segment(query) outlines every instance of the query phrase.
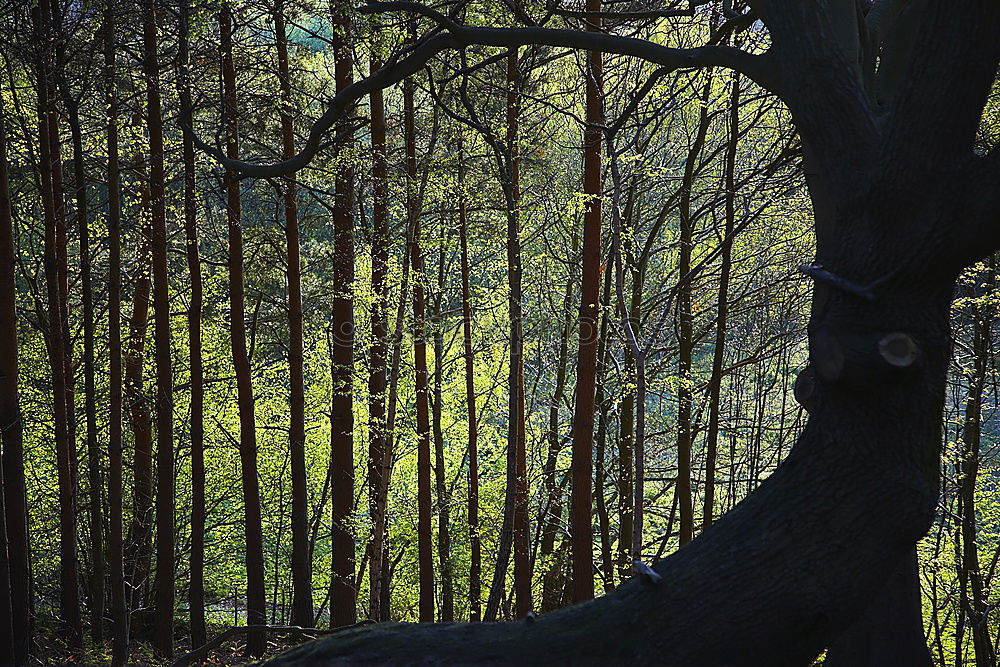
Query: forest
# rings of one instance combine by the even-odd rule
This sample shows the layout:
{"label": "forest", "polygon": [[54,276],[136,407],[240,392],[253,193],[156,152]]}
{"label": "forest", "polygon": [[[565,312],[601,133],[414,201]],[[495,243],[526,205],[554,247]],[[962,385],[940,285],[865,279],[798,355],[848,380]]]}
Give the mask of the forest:
{"label": "forest", "polygon": [[1000,4],[992,0],[272,0],[3,0],[0,20],[0,665],[346,664],[997,666],[1000,640],[1000,371],[997,354],[1000,230]]}

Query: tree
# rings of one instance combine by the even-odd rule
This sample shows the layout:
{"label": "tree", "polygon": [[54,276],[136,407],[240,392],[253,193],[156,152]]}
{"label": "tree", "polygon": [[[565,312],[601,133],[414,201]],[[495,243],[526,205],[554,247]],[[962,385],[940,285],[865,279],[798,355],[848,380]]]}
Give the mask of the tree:
{"label": "tree", "polygon": [[[734,21],[762,20],[772,38],[768,52],[758,55],[718,44],[684,50],[628,37],[536,27],[500,29],[465,27],[425,6],[400,2],[372,4],[368,10],[403,9],[430,16],[442,29],[391,68],[360,84],[357,91],[405,78],[437,52],[475,42],[504,47],[536,43],[640,56],[666,67],[724,66],[736,69],[784,100],[818,168],[809,185],[816,217],[817,261],[802,269],[816,284],[809,333],[810,357],[816,375],[808,424],[784,463],[747,498],[681,550],[598,601],[555,612],[529,624],[457,627],[381,628],[356,632],[286,655],[281,664],[338,657],[341,663],[409,659],[473,662],[503,654],[506,660],[529,665],[556,654],[566,660],[682,664],[807,664],[839,637],[868,637],[852,644],[853,665],[888,654],[909,664],[930,664],[915,623],[913,545],[931,523],[938,493],[940,423],[949,351],[949,306],[958,271],[997,249],[1000,153],[980,155],[973,151],[979,121],[1000,58],[1000,6],[984,0],[953,3],[916,3],[899,12],[896,2],[876,2],[861,21],[855,2],[828,0],[796,5],[759,0]],[[296,158],[277,166],[231,165],[260,176],[310,159],[323,132]],[[321,129],[352,96],[345,92],[318,124]],[[829,536],[852,535],[851,549]],[[890,648],[887,637],[908,639]]]}
{"label": "tree", "polygon": [[[257,456],[254,397],[251,381],[251,368],[246,339],[242,213],[240,182],[235,172],[228,170],[225,175],[226,205],[229,239],[228,265],[229,281],[231,353],[237,381],[240,425],[239,445],[245,520],[247,587],[247,609],[249,625],[261,625],[266,623],[262,526]],[[231,10],[224,4],[219,15],[224,95],[224,108],[227,154],[234,159],[239,155],[238,110],[235,71],[233,60],[233,32],[234,20]],[[247,653],[255,658],[263,655],[265,644],[264,634],[252,631],[248,636]]]}

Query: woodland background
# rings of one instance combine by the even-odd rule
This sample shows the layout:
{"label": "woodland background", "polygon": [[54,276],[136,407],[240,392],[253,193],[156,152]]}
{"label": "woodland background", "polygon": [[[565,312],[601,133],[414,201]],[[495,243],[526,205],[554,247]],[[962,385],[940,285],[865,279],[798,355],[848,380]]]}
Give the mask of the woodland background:
{"label": "woodland background", "polygon": [[[250,161],[270,162],[292,153],[334,92],[372,71],[431,26],[389,14],[360,17],[348,6],[307,2],[82,2],[10,0],[0,7],[1,214],[10,213],[10,255],[0,258],[15,284],[16,335],[1,342],[18,375],[5,374],[4,433],[4,478],[8,517],[22,459],[30,578],[31,653],[46,661],[107,662],[128,628],[130,661],[158,661],[236,625],[259,623],[323,628],[374,620],[507,620],[552,610],[582,597],[569,574],[573,539],[589,547],[596,595],[631,577],[634,557],[650,562],[686,543],[758,485],[787,453],[807,415],[793,393],[805,364],[810,283],[796,268],[812,258],[811,211],[803,180],[801,147],[783,104],[739,74],[713,68],[646,80],[656,67],[636,59],[533,46],[514,52],[477,46],[437,60],[403,84],[365,98],[338,127],[339,138],[293,178],[236,178],[194,145],[195,137]],[[927,640],[937,664],[974,664],[973,635],[995,648],[1000,640],[1000,497],[998,491],[995,261],[968,270],[953,306],[954,357],[944,424],[943,489],[937,522],[918,548]],[[753,26],[727,26],[720,3],[704,2],[637,21],[606,20],[603,29],[677,46],[727,39],[752,52],[766,49],[766,34]],[[571,448],[579,382],[594,386],[592,450],[592,536],[570,529]],[[600,239],[597,300],[588,304],[585,251]],[[507,13],[487,2],[469,7],[466,21],[486,24]],[[1000,127],[995,101],[984,116],[980,141],[992,147]],[[22,457],[9,428],[18,405],[23,426]],[[251,633],[250,655],[280,648]],[[596,346],[597,367],[577,362],[586,345]],[[581,27],[580,8],[564,6],[562,20]],[[7,518],[12,577],[18,541]]]}

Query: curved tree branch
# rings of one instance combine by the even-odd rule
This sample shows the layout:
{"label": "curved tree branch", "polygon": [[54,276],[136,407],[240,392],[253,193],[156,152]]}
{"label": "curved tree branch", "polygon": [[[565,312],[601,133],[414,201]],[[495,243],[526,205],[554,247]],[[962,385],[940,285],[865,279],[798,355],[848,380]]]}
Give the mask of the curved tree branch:
{"label": "curved tree branch", "polygon": [[691,48],[671,48],[641,39],[592,32],[544,27],[494,28],[466,26],[429,7],[414,2],[373,0],[358,10],[365,14],[398,11],[417,13],[433,20],[443,31],[429,37],[413,48],[409,55],[388,63],[374,74],[351,85],[330,100],[325,111],[312,125],[305,146],[294,156],[281,162],[262,164],[227,158],[222,150],[195,137],[195,144],[229,170],[240,172],[245,176],[266,178],[289,174],[307,166],[324,145],[324,138],[353,104],[376,89],[389,87],[422,69],[433,57],[446,50],[457,50],[473,44],[508,48],[530,45],[542,45],[595,51],[637,57],[659,65],[669,71],[691,68],[718,66],[738,70],[765,88],[774,91],[776,86],[767,54],[755,55],[730,46],[714,45]]}

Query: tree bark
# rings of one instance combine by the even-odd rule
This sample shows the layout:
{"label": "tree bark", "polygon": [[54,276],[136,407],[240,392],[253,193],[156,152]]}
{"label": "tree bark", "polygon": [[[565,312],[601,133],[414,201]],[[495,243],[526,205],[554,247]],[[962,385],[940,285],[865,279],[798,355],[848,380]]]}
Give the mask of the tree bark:
{"label": "tree bark", "polygon": [[[409,241],[410,262],[413,274],[413,323],[417,445],[418,552],[419,584],[419,621],[434,622],[434,580],[432,546],[432,533],[430,427],[428,409],[428,379],[426,357],[426,345],[423,262],[420,245],[420,230],[421,226],[417,187],[417,169],[415,149],[414,104],[414,83],[409,78],[403,84],[404,110],[404,123],[407,182],[407,209],[411,234]],[[411,41],[416,41],[416,24],[411,18],[409,28]]]}
{"label": "tree bark", "polygon": [[[303,362],[303,313],[301,287],[300,248],[298,212],[297,205],[296,176],[293,172],[283,179],[283,197],[287,254],[286,264],[289,344],[288,352],[290,395],[289,447],[292,482],[291,528],[292,534],[292,555],[291,559],[293,594],[291,623],[304,627],[313,623],[312,571],[308,540],[308,507],[305,453],[305,396]],[[295,153],[290,72],[285,19],[285,5],[282,0],[275,8],[274,19],[280,91],[284,110],[281,118],[283,155],[288,158]]]}
{"label": "tree bark", "polygon": [[[248,624],[253,625],[266,624],[264,566],[253,391],[246,337],[243,248],[240,182],[234,172],[227,170],[224,181],[227,197],[227,215],[229,239],[228,266],[229,273],[231,350],[236,377],[240,427],[240,457],[245,519]],[[233,58],[233,18],[229,6],[223,6],[219,16],[225,110],[226,151],[228,156],[234,159],[239,155],[237,94]],[[247,652],[251,657],[261,657],[265,649],[265,636],[259,632],[248,633]]]}
{"label": "tree bark", "polygon": [[722,245],[717,303],[716,336],[714,346],[711,376],[709,382],[709,413],[706,437],[706,464],[702,531],[712,525],[715,508],[715,484],[720,418],[721,384],[722,385],[729,303],[728,293],[732,266],[732,247],[736,213],[735,209],[736,197],[735,172],[739,133],[740,75],[734,72],[732,76],[729,113],[728,140],[724,161],[725,217]]}
{"label": "tree bark", "polygon": [[156,450],[156,551],[154,645],[160,656],[169,657],[173,655],[173,615],[175,598],[174,541],[173,379],[171,365],[171,343],[167,246],[163,126],[161,116],[156,6],[153,0],[144,0],[142,7],[143,39],[143,72],[146,85],[146,115],[149,146],[149,188],[150,198],[155,361],[157,384],[155,403],[157,443]]}
{"label": "tree bark", "polygon": [[[332,438],[332,527],[331,628],[352,624],[356,621],[355,556],[355,542],[351,521],[354,510],[354,442],[353,438],[354,314],[353,287],[354,275],[354,170],[351,164],[350,139],[345,137],[338,151],[338,168],[335,178],[335,195],[333,211],[334,243],[333,279],[336,291],[333,298],[335,373],[332,379],[333,389],[334,432]],[[353,62],[351,52],[351,21],[349,5],[338,1],[331,4],[333,15],[336,89],[340,92],[352,84],[353,77]]]}
{"label": "tree bark", "polygon": [[472,334],[472,312],[470,282],[468,238],[468,220],[465,187],[465,163],[463,138],[459,133],[457,150],[458,156],[458,171],[457,175],[459,228],[459,235],[461,247],[461,275],[463,330],[463,353],[465,365],[465,388],[468,422],[468,524],[470,545],[469,598],[471,622],[481,621],[481,538],[479,524],[479,477],[478,454],[478,427],[475,382],[475,367]]}
{"label": "tree bark", "polygon": [[[389,436],[386,411],[388,319],[388,306],[387,281],[389,249],[388,206],[388,169],[386,147],[386,123],[383,90],[378,88],[370,94],[369,103],[371,122],[372,163],[371,176],[373,185],[372,218],[371,277],[373,299],[371,313],[372,344],[370,350],[368,388],[369,400],[369,481],[370,511],[373,526],[370,562],[370,618],[377,621],[388,620],[380,602],[385,581],[384,572],[387,554],[386,543],[386,506],[381,490],[387,483]],[[373,52],[370,62],[370,74],[379,70],[382,65],[378,54]]]}
{"label": "tree bark", "polygon": [[27,662],[28,643],[30,639],[30,613],[27,587],[29,582],[27,524],[23,454],[23,431],[18,392],[18,351],[15,272],[16,252],[9,184],[5,110],[0,100],[0,443],[2,447],[2,469],[3,491],[0,497],[3,507],[1,538],[5,547],[0,557],[0,662],[23,664]]}
{"label": "tree bark", "polygon": [[107,169],[108,196],[107,215],[109,256],[108,263],[109,410],[108,443],[108,568],[110,576],[112,632],[113,636],[112,667],[121,667],[127,661],[129,619],[126,593],[123,532],[123,449],[122,422],[123,389],[121,323],[121,186],[119,160],[117,74],[116,59],[115,4],[113,0],[107,0],[105,8],[104,67],[107,113],[106,138],[108,160]]}
{"label": "tree bark", "polygon": [[206,484],[204,430],[204,377],[201,327],[203,308],[203,284],[199,248],[195,157],[191,126],[193,110],[190,86],[191,79],[189,46],[190,10],[187,3],[183,3],[180,9],[178,90],[181,108],[183,178],[184,182],[183,207],[187,265],[191,291],[187,315],[190,379],[190,423],[192,496],[189,604],[191,643],[195,648],[208,642],[205,614],[205,583],[204,579],[206,508],[205,490]]}
{"label": "tree bark", "polygon": [[432,430],[434,442],[434,455],[435,491],[438,508],[438,556],[441,575],[441,603],[439,619],[444,622],[454,621],[454,598],[451,555],[450,520],[450,507],[451,501],[445,478],[444,436],[442,427],[443,393],[444,339],[442,308],[444,297],[445,282],[444,275],[445,263],[446,233],[443,217],[440,226],[440,239],[438,257],[436,297],[432,322],[434,361],[432,413]]}
{"label": "tree bark", "polygon": [[[577,396],[573,426],[571,507],[570,511],[573,600],[578,604],[594,597],[592,527],[592,461],[597,363],[601,249],[601,205],[602,185],[601,162],[601,126],[604,122],[603,105],[603,59],[601,53],[592,51],[587,54],[586,81],[586,128],[584,134],[584,159],[583,190],[587,198],[584,216],[578,365],[577,372]],[[589,31],[600,31],[601,18],[591,18],[586,25]],[[587,0],[587,11],[600,12],[601,0]]]}
{"label": "tree bark", "polygon": [[75,458],[69,435],[69,408],[67,404],[65,318],[64,291],[61,287],[63,274],[60,248],[65,248],[64,224],[60,221],[64,214],[58,127],[58,120],[55,111],[49,47],[51,43],[51,8],[48,0],[43,0],[31,11],[39,50],[37,73],[40,163],[45,231],[45,278],[48,301],[48,347],[53,393],[53,410],[59,493],[60,527],[60,618],[70,650],[82,650],[82,624],[77,585],[75,502]]}

